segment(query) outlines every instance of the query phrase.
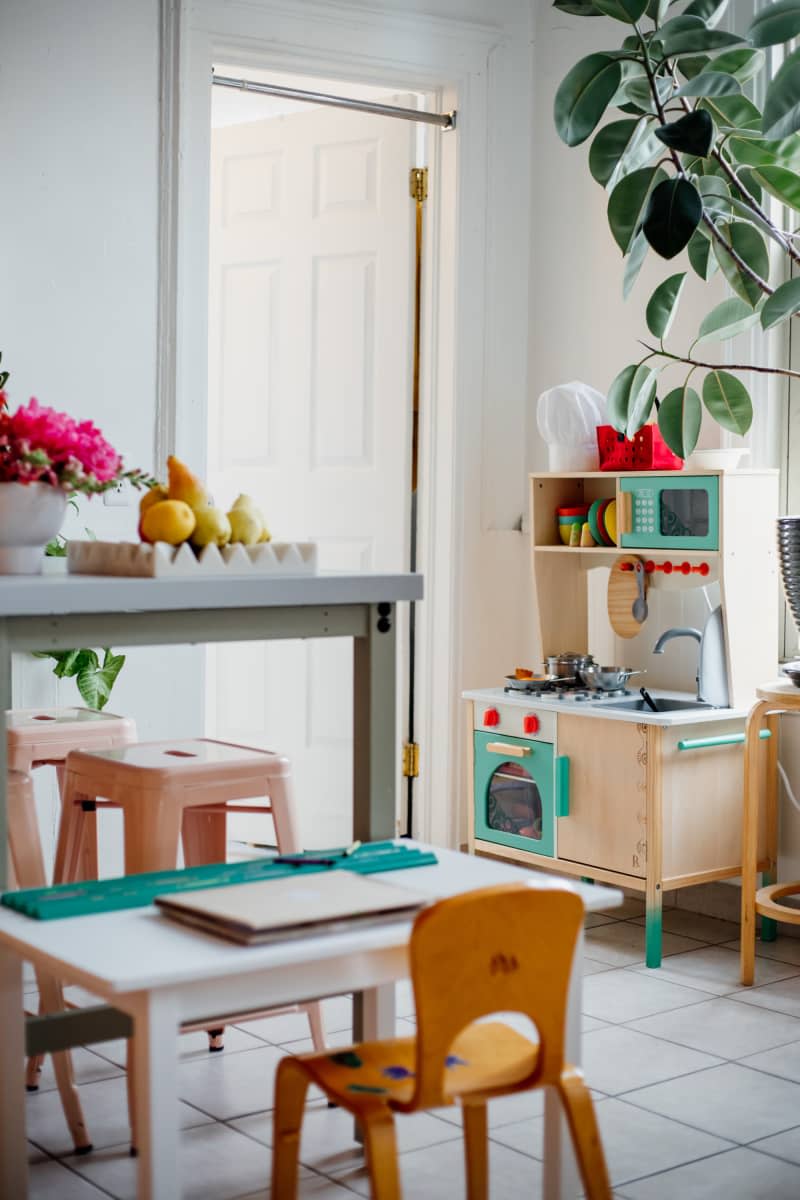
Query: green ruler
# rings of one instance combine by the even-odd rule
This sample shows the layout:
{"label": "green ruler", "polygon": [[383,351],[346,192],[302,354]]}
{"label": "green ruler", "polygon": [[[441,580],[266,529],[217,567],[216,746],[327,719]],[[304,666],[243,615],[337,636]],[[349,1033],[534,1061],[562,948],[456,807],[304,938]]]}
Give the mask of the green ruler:
{"label": "green ruler", "polygon": [[221,863],[170,871],[155,872],[3,893],[0,899],[1,904],[35,919],[48,920],[147,906],[158,896],[171,893],[281,878],[294,874],[309,874],[340,869],[366,874],[434,865],[438,862],[434,853],[390,841],[366,843],[351,854],[345,855],[345,847],[290,856],[297,864],[277,862],[269,858],[231,864]]}

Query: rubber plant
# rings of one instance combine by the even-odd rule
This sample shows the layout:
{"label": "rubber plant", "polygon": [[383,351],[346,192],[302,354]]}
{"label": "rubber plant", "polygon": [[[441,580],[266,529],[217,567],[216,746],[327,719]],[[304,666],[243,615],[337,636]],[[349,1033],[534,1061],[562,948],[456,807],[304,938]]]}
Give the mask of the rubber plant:
{"label": "rubber plant", "polygon": [[[567,74],[556,92],[554,114],[557,133],[568,146],[580,145],[593,135],[587,163],[594,179],[608,192],[607,213],[611,233],[624,257],[623,294],[627,299],[649,250],[669,261],[686,249],[690,269],[705,282],[720,270],[733,294],[709,308],[690,346],[676,349],[665,345],[689,271],[673,272],[658,285],[646,304],[646,323],[654,342],[643,344],[645,354],[618,373],[609,390],[609,410],[614,426],[630,438],[657,410],[658,425],[669,447],[683,459],[696,447],[704,407],[723,429],[743,436],[752,424],[752,401],[739,373],[751,371],[800,377],[789,369],[748,363],[725,364],[725,368],[707,360],[702,348],[712,341],[724,341],[758,325],[764,332],[800,316],[800,278],[790,278],[800,259],[800,49],[787,50],[779,68],[766,87],[763,112],[746,93],[767,64],[766,47],[783,47],[800,33],[800,0],[778,0],[758,12],[743,37],[719,28],[728,0],[692,0],[684,5],[664,0],[556,0],[554,8],[579,17],[610,17],[627,27],[619,49],[599,50],[580,60]],[[680,382],[659,399],[661,370],[681,364]],[[620,117],[598,126],[610,108],[619,110]]]}

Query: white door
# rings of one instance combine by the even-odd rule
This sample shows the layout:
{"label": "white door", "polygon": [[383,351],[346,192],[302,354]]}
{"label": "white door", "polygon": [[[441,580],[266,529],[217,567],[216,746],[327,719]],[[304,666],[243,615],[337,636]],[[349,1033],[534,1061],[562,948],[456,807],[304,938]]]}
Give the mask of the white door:
{"label": "white door", "polygon": [[[241,491],[257,499],[275,540],[313,540],[319,543],[321,569],[398,571],[407,567],[410,424],[412,277],[412,206],[407,185],[413,145],[413,124],[342,110],[316,108],[300,113],[216,129],[212,133],[210,248],[209,398],[209,486],[218,503],[227,508]],[[315,848],[349,841],[352,797],[352,642],[340,640],[229,645],[209,650],[209,736],[279,750],[292,760],[305,843]],[[261,819],[238,817],[234,837],[269,842],[272,833]]]}

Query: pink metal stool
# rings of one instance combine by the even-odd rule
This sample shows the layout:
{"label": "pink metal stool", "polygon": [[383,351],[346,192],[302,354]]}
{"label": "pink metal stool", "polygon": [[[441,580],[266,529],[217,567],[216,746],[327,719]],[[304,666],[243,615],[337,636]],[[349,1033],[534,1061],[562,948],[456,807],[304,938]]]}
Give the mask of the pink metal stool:
{"label": "pink metal stool", "polygon": [[[136,727],[133,720],[113,714],[80,707],[57,707],[53,708],[11,710],[6,713],[7,742],[9,768],[26,773],[44,765],[55,765],[60,793],[63,786],[63,765],[68,753],[78,749],[104,750],[136,742]],[[25,1084],[31,1092],[36,1090],[44,1056],[38,1055],[29,1060]],[[35,818],[31,827],[35,831],[39,860],[42,854]],[[88,863],[86,869],[91,870],[93,863]],[[42,867],[42,887],[44,883],[44,871]]]}
{"label": "pink metal stool", "polygon": [[[19,888],[46,887],[46,880],[31,779],[26,773],[12,770],[8,772],[7,791],[7,815],[11,873]],[[86,1154],[93,1148],[88,1137],[79,1096],[75,1087],[71,1055],[68,1050],[52,1053],[56,1082],[65,1116],[77,1154]],[[60,982],[42,971],[36,971],[36,977],[40,1000],[40,1012],[51,1013],[61,1011],[66,1007]],[[35,1086],[27,1089],[36,1090]]]}

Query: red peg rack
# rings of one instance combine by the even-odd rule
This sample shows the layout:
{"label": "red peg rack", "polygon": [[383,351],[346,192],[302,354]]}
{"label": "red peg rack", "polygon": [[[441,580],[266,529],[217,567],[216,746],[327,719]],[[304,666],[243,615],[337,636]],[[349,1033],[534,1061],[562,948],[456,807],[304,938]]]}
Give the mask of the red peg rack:
{"label": "red peg rack", "polygon": [[[647,574],[655,572],[663,572],[666,576],[675,573],[687,576],[693,573],[697,573],[704,577],[709,575],[710,567],[708,563],[691,564],[687,561],[680,563],[665,562],[657,564],[651,560],[645,560],[644,569]],[[625,561],[619,568],[623,571],[634,571],[634,564]]]}

